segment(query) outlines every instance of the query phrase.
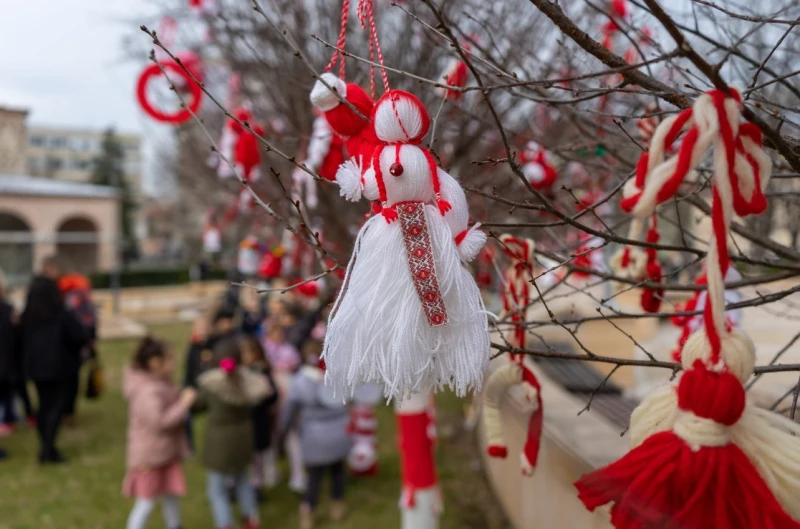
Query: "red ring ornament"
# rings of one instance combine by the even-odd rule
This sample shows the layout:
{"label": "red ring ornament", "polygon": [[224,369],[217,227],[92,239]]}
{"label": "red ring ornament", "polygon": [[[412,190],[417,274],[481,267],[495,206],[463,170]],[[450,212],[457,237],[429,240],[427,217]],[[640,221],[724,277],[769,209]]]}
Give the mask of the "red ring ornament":
{"label": "red ring ornament", "polygon": [[[173,124],[181,124],[191,119],[192,113],[196,113],[200,108],[203,97],[202,88],[174,61],[157,64],[152,64],[143,70],[137,81],[137,99],[144,112],[156,121]],[[190,101],[187,108],[181,108],[176,112],[170,113],[164,112],[153,106],[147,98],[147,84],[154,78],[163,74],[161,68],[181,77],[189,88]]]}

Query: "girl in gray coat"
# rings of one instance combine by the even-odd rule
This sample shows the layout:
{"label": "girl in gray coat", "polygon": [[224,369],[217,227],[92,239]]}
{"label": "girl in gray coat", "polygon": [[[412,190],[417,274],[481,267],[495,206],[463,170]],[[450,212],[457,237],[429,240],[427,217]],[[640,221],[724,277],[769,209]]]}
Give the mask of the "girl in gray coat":
{"label": "girl in gray coat", "polygon": [[323,345],[317,341],[309,341],[304,348],[305,363],[292,379],[289,394],[280,415],[279,432],[284,435],[296,420],[300,436],[303,460],[307,470],[308,478],[306,491],[300,507],[300,529],[312,529],[314,524],[314,510],[318,502],[322,479],[327,471],[331,476],[331,520],[341,521],[347,513],[344,501],[346,460],[351,448],[351,439],[349,431],[349,410],[340,397],[334,397],[332,390],[324,384],[324,364],[319,358]]}

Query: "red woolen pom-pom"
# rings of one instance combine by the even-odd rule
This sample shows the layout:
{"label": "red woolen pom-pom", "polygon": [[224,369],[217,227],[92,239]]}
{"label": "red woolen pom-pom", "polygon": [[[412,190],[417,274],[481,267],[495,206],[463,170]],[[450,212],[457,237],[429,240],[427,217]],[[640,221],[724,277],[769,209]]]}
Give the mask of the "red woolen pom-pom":
{"label": "red woolen pom-pom", "polygon": [[320,292],[320,287],[316,280],[310,282],[302,283],[296,287],[297,292],[302,295],[310,298],[314,298],[318,296]]}
{"label": "red woolen pom-pom", "polygon": [[730,426],[736,423],[744,411],[746,404],[746,393],[741,383],[737,377],[729,372],[717,372],[709,370],[701,360],[696,360],[692,368],[683,374],[679,383],[677,391],[679,409],[689,411],[699,417],[712,420],[717,423]]}
{"label": "red woolen pom-pom", "polygon": [[[356,135],[369,125],[369,121],[359,116],[347,105],[340,103],[332,109],[324,113],[326,119],[333,130],[338,134],[345,137],[350,137]],[[345,99],[363,115],[367,118],[371,115],[374,103],[367,93],[357,84],[347,84]]]}
{"label": "red woolen pom-pom", "polygon": [[491,445],[487,447],[487,453],[490,457],[503,459],[507,457],[508,453],[507,447],[503,445]]}

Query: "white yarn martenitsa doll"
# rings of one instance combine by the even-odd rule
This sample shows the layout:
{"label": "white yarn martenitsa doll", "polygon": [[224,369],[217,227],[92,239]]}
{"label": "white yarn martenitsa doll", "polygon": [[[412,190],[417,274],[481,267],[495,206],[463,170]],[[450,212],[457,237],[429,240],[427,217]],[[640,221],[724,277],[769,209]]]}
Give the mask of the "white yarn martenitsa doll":
{"label": "white yarn martenitsa doll", "polygon": [[323,353],[327,367],[326,380],[338,393],[349,397],[356,386],[372,382],[384,385],[384,393],[389,398],[420,392],[425,393],[449,384],[460,396],[472,388],[480,388],[489,356],[489,340],[487,316],[476,282],[462,263],[473,259],[485,243],[486,235],[476,225],[470,228],[465,192],[455,179],[437,166],[430,152],[418,146],[430,127],[429,115],[418,98],[404,91],[390,90],[376,103],[372,115],[372,125],[381,143],[375,148],[371,167],[361,175],[344,164],[337,174],[341,195],[353,201],[363,198],[381,203],[382,211],[368,220],[359,232],[342,289],[332,311]]}

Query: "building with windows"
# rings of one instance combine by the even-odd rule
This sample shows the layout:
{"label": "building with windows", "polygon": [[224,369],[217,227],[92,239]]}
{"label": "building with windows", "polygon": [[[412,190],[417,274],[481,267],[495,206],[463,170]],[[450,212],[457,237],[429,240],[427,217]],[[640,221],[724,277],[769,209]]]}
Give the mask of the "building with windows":
{"label": "building with windows", "polygon": [[45,257],[57,254],[65,258],[76,271],[86,274],[98,271],[108,271],[115,267],[118,259],[117,244],[119,237],[119,210],[118,191],[110,187],[20,175],[0,175],[0,264],[12,285],[21,285],[38,269]]}
{"label": "building with windows", "polygon": [[[27,133],[26,167],[22,171],[32,176],[58,179],[82,183],[91,183],[94,157],[100,154],[104,131],[59,128],[35,126],[29,126]],[[122,145],[125,153],[125,176],[135,197],[141,196],[141,181],[142,167],[141,140],[138,135],[117,132],[117,137]]]}

